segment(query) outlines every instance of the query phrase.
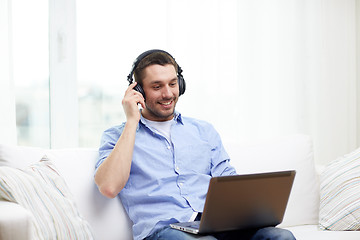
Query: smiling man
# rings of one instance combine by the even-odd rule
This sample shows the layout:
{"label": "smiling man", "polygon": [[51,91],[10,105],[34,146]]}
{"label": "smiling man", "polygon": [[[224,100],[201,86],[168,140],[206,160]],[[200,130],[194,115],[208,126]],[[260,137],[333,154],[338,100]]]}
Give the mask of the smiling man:
{"label": "smiling man", "polygon": [[[175,109],[179,96],[185,93],[185,84],[180,67],[169,53],[161,50],[151,50],[141,54],[135,61],[128,77],[130,84],[125,93],[122,103],[126,118],[126,122],[105,131],[102,137],[98,160],[96,166],[95,181],[101,193],[110,198],[119,196],[126,211],[133,223],[133,234],[135,240],[170,239],[170,240],[195,239],[268,239],[276,240],[295,239],[290,232],[282,229],[274,228],[257,229],[202,236],[196,236],[170,228],[169,224],[179,222],[189,221],[200,218],[204,205],[210,178],[215,176],[230,175],[236,174],[235,169],[229,164],[230,160],[223,146],[219,135],[213,127],[208,122],[182,116]],[[138,104],[142,106],[142,111],[138,109]]]}

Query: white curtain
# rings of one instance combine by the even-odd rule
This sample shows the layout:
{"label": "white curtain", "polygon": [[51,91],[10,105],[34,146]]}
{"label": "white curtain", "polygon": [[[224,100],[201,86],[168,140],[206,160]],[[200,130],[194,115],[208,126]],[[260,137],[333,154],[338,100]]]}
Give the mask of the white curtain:
{"label": "white curtain", "polygon": [[[172,31],[176,31],[180,37],[171,38],[171,47],[177,50],[175,56],[179,56],[184,67],[189,90],[182,98],[180,105],[184,112],[212,121],[225,140],[238,141],[249,139],[269,138],[279,135],[298,133],[311,135],[314,140],[316,162],[325,163],[356,148],[357,129],[356,108],[356,19],[355,11],[356,2],[352,0],[319,0],[235,1],[205,1],[201,7],[189,0],[188,5],[170,6],[178,12],[169,24]],[[189,22],[189,27],[182,26],[183,18],[204,19],[193,23]],[[178,2],[172,1],[173,5]]]}
{"label": "white curtain", "polygon": [[16,131],[15,108],[14,85],[12,81],[11,54],[11,44],[10,25],[11,23],[9,15],[10,5],[10,0],[0,0],[0,54],[0,120],[0,143],[12,144],[16,144]]}

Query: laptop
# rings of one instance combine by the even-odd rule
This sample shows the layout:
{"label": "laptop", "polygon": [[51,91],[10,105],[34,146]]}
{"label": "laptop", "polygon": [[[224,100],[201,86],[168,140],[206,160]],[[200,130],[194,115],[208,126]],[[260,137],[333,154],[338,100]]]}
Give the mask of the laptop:
{"label": "laptop", "polygon": [[293,169],[289,171],[274,172],[216,177],[211,178],[203,211],[200,221],[187,222],[170,224],[170,227],[183,231],[195,234],[203,234],[251,228],[259,228],[272,226],[276,226],[282,222],[296,173]]}

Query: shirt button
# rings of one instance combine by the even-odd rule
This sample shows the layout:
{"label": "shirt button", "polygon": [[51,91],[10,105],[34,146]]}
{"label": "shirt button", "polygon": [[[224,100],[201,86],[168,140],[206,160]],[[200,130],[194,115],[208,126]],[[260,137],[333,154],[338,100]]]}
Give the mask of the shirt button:
{"label": "shirt button", "polygon": [[183,183],[179,183],[180,186],[183,186]]}
{"label": "shirt button", "polygon": [[179,170],[179,168],[180,167],[176,166],[176,170]]}
{"label": "shirt button", "polygon": [[167,149],[170,149],[172,147],[168,146],[167,145]]}

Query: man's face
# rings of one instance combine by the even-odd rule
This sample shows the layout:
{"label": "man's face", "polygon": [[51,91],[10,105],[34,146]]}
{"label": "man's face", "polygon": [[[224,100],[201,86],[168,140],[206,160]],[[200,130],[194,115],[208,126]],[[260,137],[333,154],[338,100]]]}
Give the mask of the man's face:
{"label": "man's face", "polygon": [[173,65],[169,64],[163,66],[155,64],[156,65],[151,65],[145,68],[144,73],[143,86],[142,86],[146,96],[146,102],[145,100],[146,108],[141,112],[146,119],[154,121],[163,121],[172,120],[175,109],[176,104],[178,100],[179,94],[179,89],[177,76],[175,68]]}

